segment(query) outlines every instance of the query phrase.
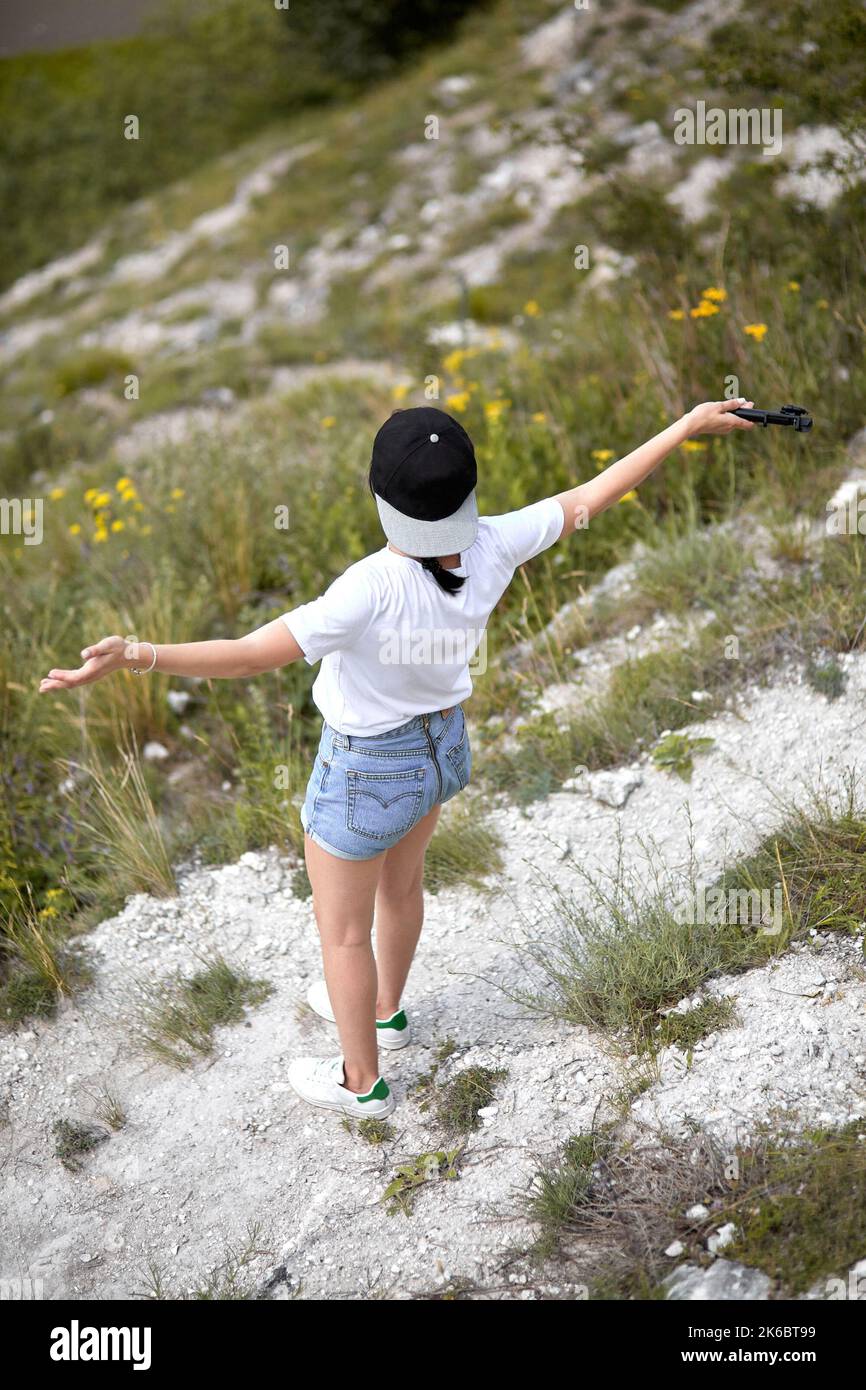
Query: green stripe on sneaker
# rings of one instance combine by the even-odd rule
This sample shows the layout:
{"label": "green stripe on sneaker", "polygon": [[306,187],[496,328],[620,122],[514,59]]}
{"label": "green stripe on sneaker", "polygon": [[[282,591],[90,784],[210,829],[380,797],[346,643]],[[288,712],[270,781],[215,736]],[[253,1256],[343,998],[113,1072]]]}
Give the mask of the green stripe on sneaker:
{"label": "green stripe on sneaker", "polygon": [[362,1103],[374,1100],[385,1100],[389,1094],[389,1088],[383,1077],[380,1077],[370,1092],[363,1095],[357,1095],[357,1100]]}
{"label": "green stripe on sneaker", "polygon": [[376,1020],[376,1025],[377,1029],[389,1028],[398,1031],[403,1031],[407,1026],[407,1019],[404,1011],[400,1009],[387,1020]]}

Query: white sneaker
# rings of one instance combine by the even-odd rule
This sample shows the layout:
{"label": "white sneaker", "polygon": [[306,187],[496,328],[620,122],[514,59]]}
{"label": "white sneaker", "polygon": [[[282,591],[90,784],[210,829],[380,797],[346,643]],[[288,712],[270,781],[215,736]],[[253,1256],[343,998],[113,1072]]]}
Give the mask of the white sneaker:
{"label": "white sneaker", "polygon": [[340,1056],[334,1059],[302,1058],[291,1061],[287,1074],[289,1082],[299,1096],[314,1106],[341,1112],[356,1118],[382,1118],[394,1111],[396,1103],[384,1078],[380,1076],[371,1090],[363,1095],[354,1093],[345,1086],[344,1058]]}
{"label": "white sneaker", "polygon": [[[376,1019],[376,1024],[378,1047],[387,1050],[396,1050],[407,1046],[411,1041],[411,1030],[406,1013],[402,1007],[387,1020]],[[335,1022],[335,1017],[330,1001],[325,980],[320,980],[313,983],[307,991],[307,1001],[312,1009],[321,1017],[330,1022]]]}

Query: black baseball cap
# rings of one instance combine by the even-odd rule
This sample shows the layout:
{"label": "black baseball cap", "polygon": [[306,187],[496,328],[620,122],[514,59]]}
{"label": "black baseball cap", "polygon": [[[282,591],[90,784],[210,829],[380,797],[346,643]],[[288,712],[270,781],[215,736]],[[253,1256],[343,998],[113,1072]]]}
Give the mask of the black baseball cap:
{"label": "black baseball cap", "polygon": [[476,496],[477,468],[472,440],[457,420],[435,407],[418,407],[395,411],[378,431],[373,444],[370,479],[386,538],[406,554],[421,558],[459,553],[471,548],[479,529]]}

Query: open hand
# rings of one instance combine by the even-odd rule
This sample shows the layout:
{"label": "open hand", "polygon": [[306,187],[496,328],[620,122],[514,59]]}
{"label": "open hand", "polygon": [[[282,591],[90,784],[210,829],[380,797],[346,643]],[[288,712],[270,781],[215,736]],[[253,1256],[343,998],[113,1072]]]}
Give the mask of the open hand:
{"label": "open hand", "polygon": [[96,681],[119,669],[129,669],[132,663],[128,641],[117,635],[104,638],[95,644],[82,650],[81,655],[85,662],[80,668],[68,670],[53,668],[39,684],[39,694],[57,690],[68,690]]}
{"label": "open hand", "polygon": [[754,422],[742,419],[731,412],[742,407],[752,408],[755,403],[744,398],[737,398],[730,400],[701,403],[687,413],[690,436],[705,434],[725,435],[736,429],[751,430],[754,426]]}

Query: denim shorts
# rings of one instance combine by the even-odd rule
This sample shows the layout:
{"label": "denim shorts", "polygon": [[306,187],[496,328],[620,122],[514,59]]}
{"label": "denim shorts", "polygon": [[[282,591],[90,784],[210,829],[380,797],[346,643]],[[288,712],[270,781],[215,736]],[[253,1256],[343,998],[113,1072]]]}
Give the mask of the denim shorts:
{"label": "denim shorts", "polygon": [[301,811],[301,822],[312,841],[341,859],[370,860],[402,839],[436,805],[448,800],[467,785],[471,771],[471,751],[462,706],[456,705],[445,717],[440,712],[418,716],[383,734],[367,737],[341,734],[323,721],[322,735]]}

